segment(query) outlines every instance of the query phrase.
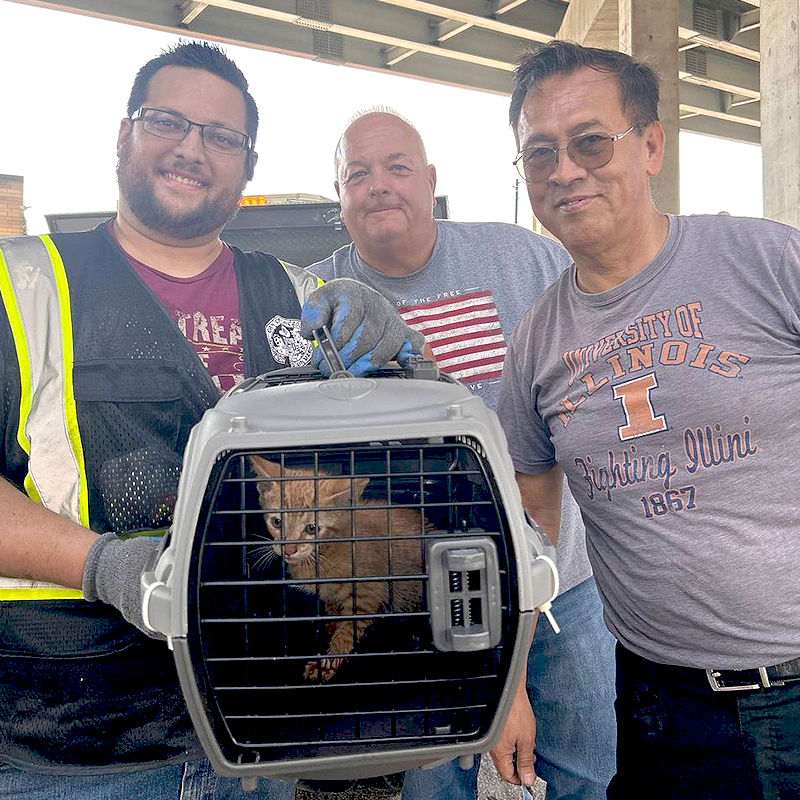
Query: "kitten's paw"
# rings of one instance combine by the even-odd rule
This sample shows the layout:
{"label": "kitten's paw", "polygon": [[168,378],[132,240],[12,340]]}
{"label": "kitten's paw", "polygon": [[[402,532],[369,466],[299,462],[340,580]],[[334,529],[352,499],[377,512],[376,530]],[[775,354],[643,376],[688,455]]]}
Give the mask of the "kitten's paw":
{"label": "kitten's paw", "polygon": [[324,658],[321,663],[322,667],[322,677],[323,681],[327,681],[331,679],[344,661],[344,658]]}
{"label": "kitten's paw", "polygon": [[304,672],[304,679],[310,681],[316,681],[320,676],[320,672],[323,681],[328,681],[333,677],[344,661],[344,657],[326,657],[319,660],[309,661],[306,665]]}
{"label": "kitten's paw", "polygon": [[319,676],[318,660],[314,660],[307,663],[304,672],[304,679],[310,681],[316,681]]}

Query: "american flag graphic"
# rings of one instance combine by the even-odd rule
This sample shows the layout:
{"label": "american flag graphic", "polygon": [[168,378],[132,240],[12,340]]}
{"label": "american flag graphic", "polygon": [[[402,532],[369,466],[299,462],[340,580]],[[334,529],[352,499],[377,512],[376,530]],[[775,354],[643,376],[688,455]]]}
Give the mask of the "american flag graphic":
{"label": "american flag graphic", "polygon": [[443,299],[424,304],[400,307],[399,311],[406,323],[423,333],[436,358],[437,365],[446,373],[466,384],[500,378],[507,345],[500,326],[497,308],[490,291],[468,290],[457,297]]}

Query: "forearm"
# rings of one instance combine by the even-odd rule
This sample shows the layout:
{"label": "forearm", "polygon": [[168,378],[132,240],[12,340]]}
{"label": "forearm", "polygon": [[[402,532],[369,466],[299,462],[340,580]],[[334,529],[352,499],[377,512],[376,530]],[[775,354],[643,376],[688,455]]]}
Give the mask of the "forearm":
{"label": "forearm", "polygon": [[504,781],[517,785],[521,783],[531,786],[535,779],[533,763],[535,759],[534,754],[536,731],[536,722],[532,712],[527,693],[527,656],[528,648],[524,648],[525,657],[505,726],[500,738],[491,755],[500,776]]}
{"label": "forearm", "polygon": [[96,533],[44,508],[27,497],[4,479],[0,478],[0,574],[9,577],[21,578],[54,583],[70,588],[81,589],[84,566],[89,549],[98,537]]}
{"label": "forearm", "polygon": [[562,495],[564,482],[563,473],[558,466],[545,473],[534,475],[516,472],[515,476],[519,487],[523,506],[531,517],[544,531],[554,545],[558,542],[560,524]]}
{"label": "forearm", "polygon": [[521,700],[529,701],[527,690],[527,663],[528,659],[527,654],[532,644],[532,642],[528,648],[524,650],[526,654],[522,660],[523,662],[521,672],[517,684],[515,692],[514,704],[518,703]]}

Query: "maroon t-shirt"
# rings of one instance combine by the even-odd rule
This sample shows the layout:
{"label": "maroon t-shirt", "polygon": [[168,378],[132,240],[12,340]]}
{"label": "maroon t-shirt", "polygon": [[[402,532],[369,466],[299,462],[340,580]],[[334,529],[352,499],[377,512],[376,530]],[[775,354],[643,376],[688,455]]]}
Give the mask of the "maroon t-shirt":
{"label": "maroon t-shirt", "polygon": [[[132,268],[159,299],[186,338],[192,345],[220,391],[224,392],[243,380],[244,374],[241,324],[239,316],[238,291],[235,276],[233,251],[224,244],[221,253],[205,271],[191,278],[177,278],[155,270],[123,252]],[[119,245],[113,223],[109,230]]]}

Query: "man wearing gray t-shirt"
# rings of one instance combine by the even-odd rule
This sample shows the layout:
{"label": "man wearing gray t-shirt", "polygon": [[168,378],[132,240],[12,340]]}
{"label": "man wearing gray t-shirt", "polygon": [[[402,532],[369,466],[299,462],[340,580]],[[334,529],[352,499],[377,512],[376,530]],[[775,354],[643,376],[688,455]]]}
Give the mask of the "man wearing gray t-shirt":
{"label": "man wearing gray t-shirt", "polygon": [[[661,167],[665,137],[657,117],[658,79],[651,69],[624,54],[555,41],[518,62],[510,116],[520,151],[517,161],[537,217],[564,242],[574,261],[516,327],[505,362],[499,408],[525,505],[546,531],[558,533],[560,485],[565,473],[586,525],[588,549],[604,604],[607,624],[617,639],[618,767],[607,796],[715,800],[800,797],[800,509],[796,488],[800,462],[800,231],[776,223],[719,216],[680,217],[659,214],[650,197],[649,180]],[[503,739],[510,743],[524,741],[525,700],[519,694]]]}
{"label": "man wearing gray t-shirt", "polygon": [[[556,279],[571,261],[565,250],[554,242],[515,225],[500,223],[458,223],[433,219],[435,168],[429,164],[418,131],[394,113],[368,111],[358,114],[343,133],[336,151],[336,189],[342,204],[342,215],[354,242],[309,268],[322,278],[354,278],[376,289],[397,306],[406,322],[423,333],[440,367],[496,409],[508,334],[546,287]],[[556,637],[545,622],[538,627],[529,660],[527,687],[539,725],[537,736],[537,772],[548,782],[548,799],[602,800],[614,768],[614,679],[613,640],[602,622],[602,608],[586,554],[585,535],[576,504],[565,489],[558,557],[562,592],[552,606],[563,632]],[[439,769],[408,772],[404,783],[403,800],[467,800],[475,797],[475,771],[462,771],[454,762]]]}

